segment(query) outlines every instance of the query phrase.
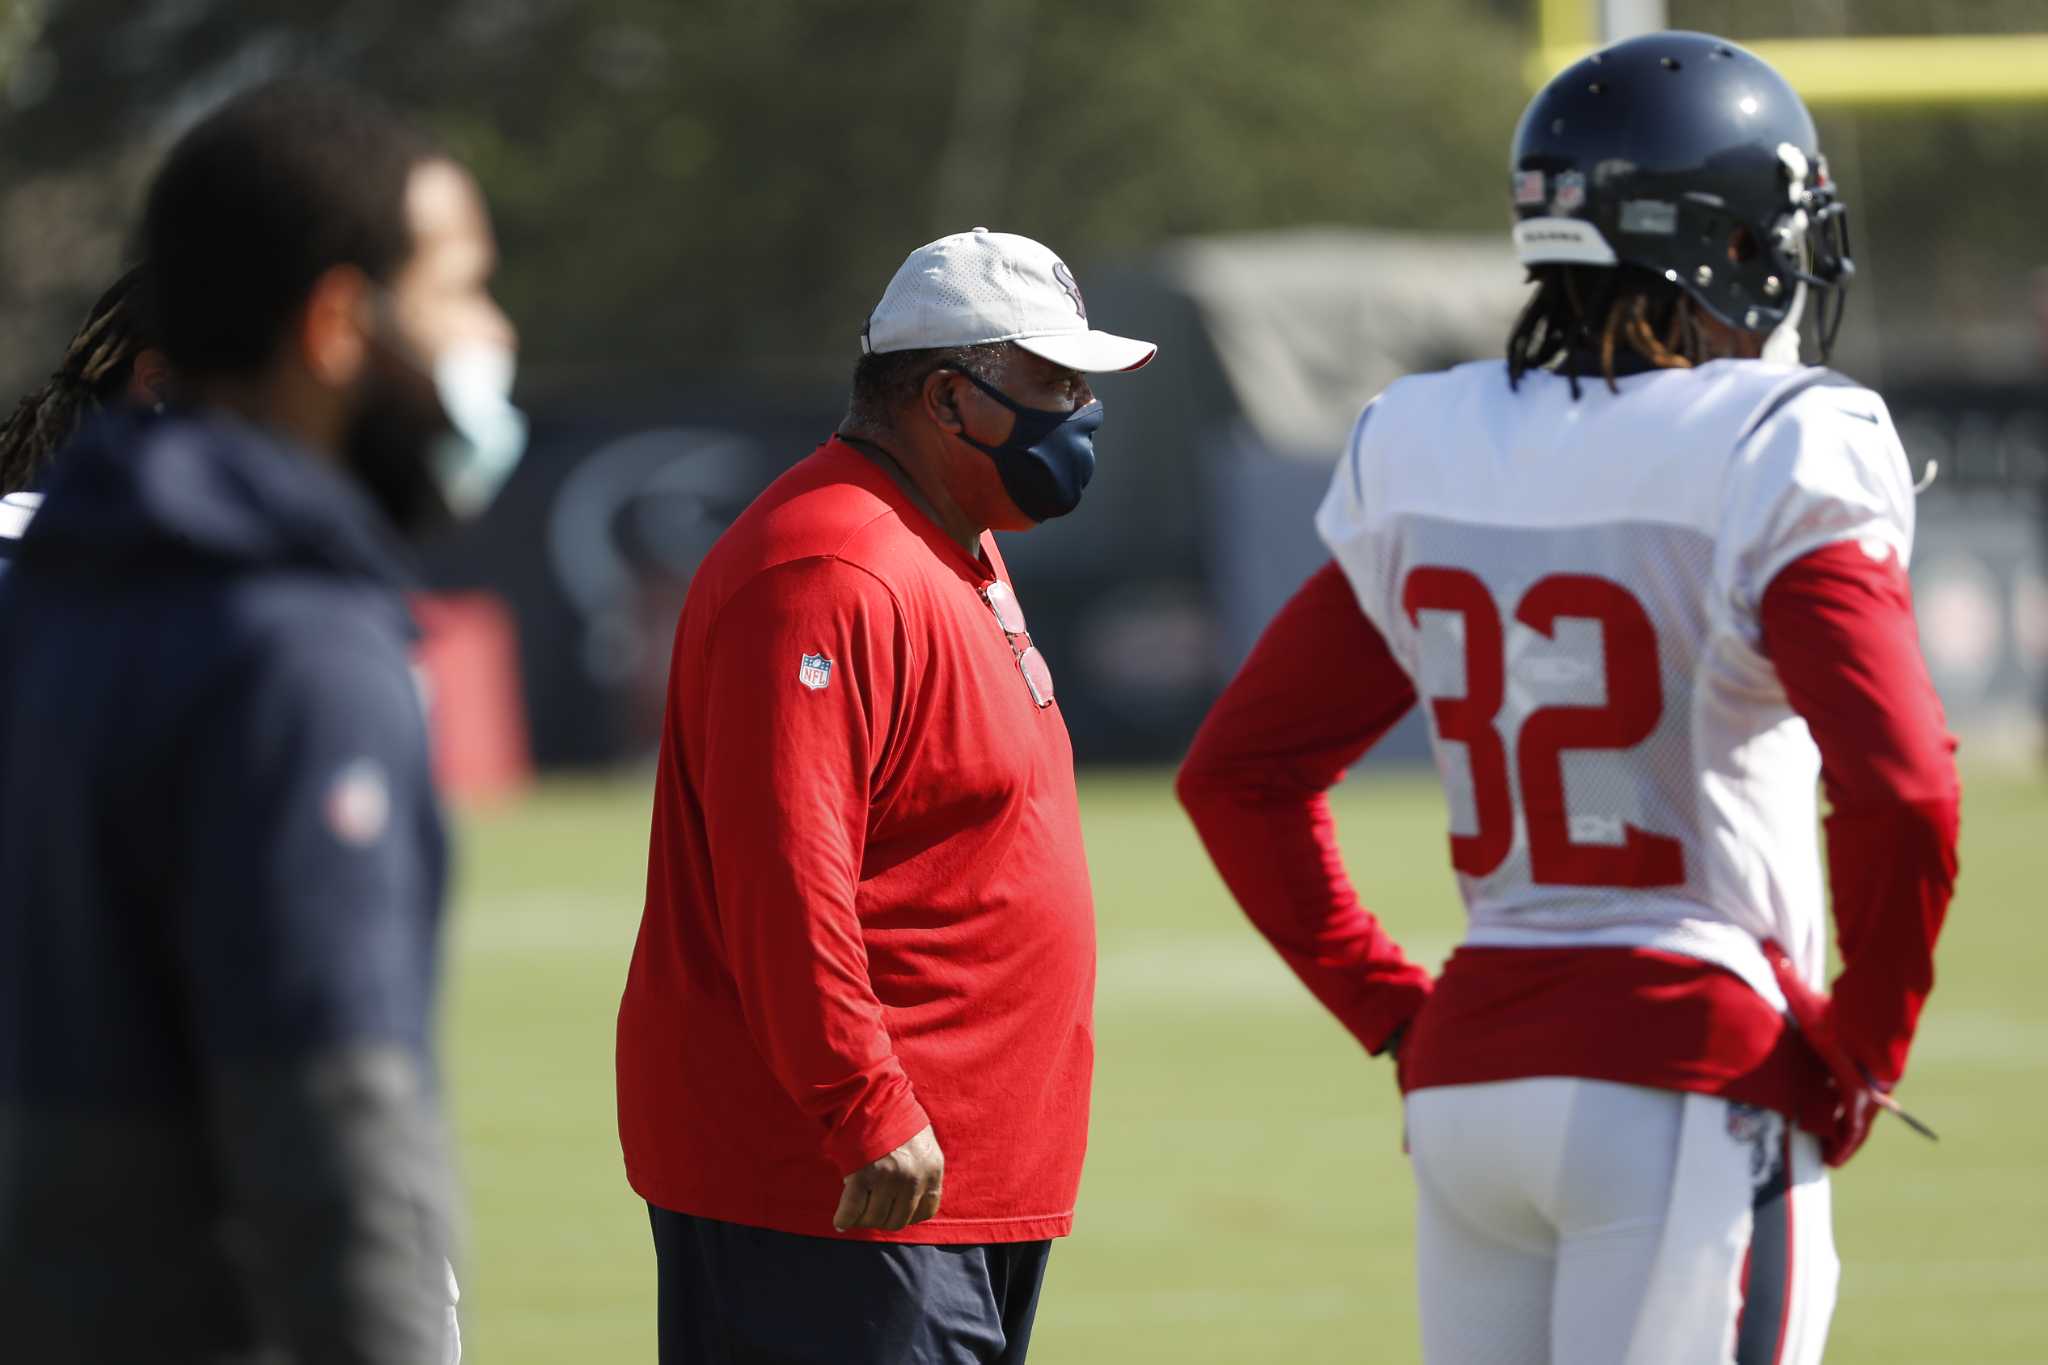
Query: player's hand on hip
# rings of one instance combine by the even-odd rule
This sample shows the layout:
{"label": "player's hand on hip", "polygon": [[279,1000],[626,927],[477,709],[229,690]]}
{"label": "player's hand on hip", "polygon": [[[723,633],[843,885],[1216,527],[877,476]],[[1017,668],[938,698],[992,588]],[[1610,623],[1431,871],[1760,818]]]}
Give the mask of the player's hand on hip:
{"label": "player's hand on hip", "polygon": [[1821,1137],[1821,1152],[1824,1162],[1831,1167],[1842,1166],[1856,1153],[1868,1138],[1879,1108],[1873,1089],[1866,1084],[1858,1084],[1846,1091],[1840,1081],[1830,1084],[1831,1113],[1827,1114],[1831,1126]]}
{"label": "player's hand on hip", "polygon": [[931,1127],[926,1126],[897,1149],[847,1176],[834,1221],[835,1228],[844,1232],[862,1228],[893,1231],[930,1219],[938,1213],[942,1194],[944,1158]]}
{"label": "player's hand on hip", "polygon": [[1804,983],[1780,944],[1766,940],[1763,950],[1804,1039],[1825,1067],[1827,1078],[1808,1096],[1797,1119],[1798,1126],[1820,1137],[1822,1158],[1831,1168],[1844,1165],[1867,1140],[1881,1103],[1880,1092],[1843,1042],[1830,999]]}
{"label": "player's hand on hip", "polygon": [[1387,1057],[1391,1063],[1398,1095],[1405,1096],[1409,1088],[1407,1081],[1405,1058],[1405,1044],[1413,1021],[1412,1017],[1398,1025],[1382,1046],[1378,1055]]}

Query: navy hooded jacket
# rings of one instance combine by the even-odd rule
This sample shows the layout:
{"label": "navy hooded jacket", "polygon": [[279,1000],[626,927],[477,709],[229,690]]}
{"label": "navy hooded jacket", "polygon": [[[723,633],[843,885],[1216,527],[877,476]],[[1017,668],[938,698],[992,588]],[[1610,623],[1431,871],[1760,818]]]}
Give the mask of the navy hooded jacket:
{"label": "navy hooded jacket", "polygon": [[114,414],[87,429],[69,451],[0,588],[0,1333],[22,1360],[157,1360],[440,1361],[450,1196],[430,1047],[445,858],[395,541],[383,517],[335,467],[228,416]]}

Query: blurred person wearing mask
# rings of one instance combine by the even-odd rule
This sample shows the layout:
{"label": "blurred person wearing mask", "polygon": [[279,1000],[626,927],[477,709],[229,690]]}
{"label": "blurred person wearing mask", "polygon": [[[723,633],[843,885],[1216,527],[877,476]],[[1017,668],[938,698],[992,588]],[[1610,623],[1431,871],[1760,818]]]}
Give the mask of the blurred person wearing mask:
{"label": "blurred person wearing mask", "polygon": [[167,385],[167,366],[141,313],[144,288],[141,266],[128,269],[96,301],[68,345],[59,368],[38,388],[22,398],[0,430],[0,570],[3,574],[41,500],[40,487],[51,459],[94,412],[109,405],[126,404],[142,410],[159,408]]}
{"label": "blurred person wearing mask", "polygon": [[108,412],[67,449],[0,591],[0,1320],[22,1360],[435,1364],[458,1358],[447,1266],[453,1197],[431,1038],[446,858],[421,705],[408,663],[405,534],[479,510],[520,455],[525,425],[508,400],[515,334],[487,289],[496,254],[483,200],[470,175],[394,114],[340,86],[289,80],[237,97],[180,140],[149,190],[144,225],[151,321],[185,406],[165,414]]}
{"label": "blurred person wearing mask", "polygon": [[1092,473],[1102,412],[1085,375],[1144,366],[1156,347],[1091,329],[1074,275],[1043,244],[978,228],[920,247],[900,268],[864,329],[848,417],[837,434],[765,492],[720,539],[696,575],[679,624],[655,799],[647,902],[618,1021],[619,1124],[630,1183],[649,1203],[659,1273],[661,1359],[667,1362],[1022,1362],[1052,1239],[1069,1233],[1085,1147],[1093,1042],[1094,920],[1067,729],[990,531],[1023,531],[1074,509]]}

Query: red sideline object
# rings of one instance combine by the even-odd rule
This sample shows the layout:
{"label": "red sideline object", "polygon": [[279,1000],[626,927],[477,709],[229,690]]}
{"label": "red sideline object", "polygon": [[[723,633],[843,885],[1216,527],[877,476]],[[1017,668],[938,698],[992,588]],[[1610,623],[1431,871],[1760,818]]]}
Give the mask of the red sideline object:
{"label": "red sideline object", "polygon": [[514,798],[531,784],[533,773],[519,668],[517,624],[507,604],[493,593],[414,594],[409,603],[423,634],[414,658],[426,700],[434,775],[444,798],[465,805],[487,804]]}

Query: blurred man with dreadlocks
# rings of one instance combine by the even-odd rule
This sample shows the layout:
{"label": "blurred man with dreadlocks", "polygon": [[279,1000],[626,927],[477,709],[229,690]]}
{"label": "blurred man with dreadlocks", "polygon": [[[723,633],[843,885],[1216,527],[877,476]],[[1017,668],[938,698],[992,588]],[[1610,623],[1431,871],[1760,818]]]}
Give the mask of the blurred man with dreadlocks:
{"label": "blurred man with dreadlocks", "polygon": [[151,328],[176,379],[179,404],[166,414],[108,412],[67,448],[0,590],[0,1323],[10,1360],[387,1365],[442,1365],[459,1351],[449,1316],[452,1177],[443,1131],[432,1034],[447,861],[403,594],[411,577],[401,535],[481,510],[520,456],[525,424],[509,401],[515,335],[488,288],[497,255],[486,208],[471,175],[403,119],[344,87],[291,79],[236,97],[183,136],[150,187],[143,224]]}
{"label": "blurred man with dreadlocks", "polygon": [[[1913,488],[1890,417],[1875,393],[1798,360],[1800,313],[1816,297],[1825,356],[1850,271],[1844,218],[1807,110],[1778,74],[1755,56],[1704,34],[1662,33],[1624,42],[1578,62],[1537,95],[1516,133],[1511,174],[1516,246],[1536,288],[1499,361],[1398,381],[1361,416],[1316,523],[1334,558],[1281,613],[1205,724],[1181,773],[1180,794],[1232,892],[1294,970],[1369,1051],[1395,1054],[1415,1172],[1423,1348],[1430,1365],[1815,1362],[1820,1359],[1838,1279],[1825,1170],[1855,1153],[1905,1066],[1955,875],[1959,790],[1941,710],[1918,652],[1906,571],[1914,524]],[[1418,702],[1430,721],[1470,931],[1434,981],[1383,934],[1346,879],[1323,791]],[[1844,968],[1830,996],[1815,777],[1828,790],[1827,859]]]}
{"label": "blurred man with dreadlocks", "polygon": [[166,365],[143,318],[141,267],[126,271],[95,303],[67,349],[62,365],[41,387],[23,398],[0,430],[0,570],[4,570],[41,499],[36,489],[52,456],[69,441],[86,418],[101,407],[123,402],[142,407],[157,406],[165,389]]}

